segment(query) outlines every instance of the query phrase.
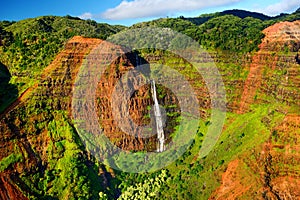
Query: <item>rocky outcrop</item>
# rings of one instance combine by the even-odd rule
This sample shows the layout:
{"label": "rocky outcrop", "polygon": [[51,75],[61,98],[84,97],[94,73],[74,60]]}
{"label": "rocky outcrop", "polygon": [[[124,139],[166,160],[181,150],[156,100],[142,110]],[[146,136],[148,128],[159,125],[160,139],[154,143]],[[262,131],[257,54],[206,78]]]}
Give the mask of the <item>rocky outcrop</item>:
{"label": "rocky outcrop", "polygon": [[[41,172],[42,174],[48,166],[48,146],[56,140],[49,132],[48,125],[54,118],[54,111],[67,113],[67,121],[71,124],[73,111],[71,106],[74,83],[83,61],[87,54],[100,44],[103,40],[75,37],[66,44],[65,48],[45,70],[38,83],[28,90],[0,116],[0,131],[2,135],[0,139],[0,161],[15,153],[23,158],[10,163],[0,174],[0,186],[1,198],[20,199],[26,199],[26,196],[37,195],[28,188],[21,178],[21,174]],[[278,101],[288,106],[300,106],[299,54],[299,21],[275,24],[264,31],[266,36],[260,46],[260,50],[252,56],[249,54],[235,57],[230,54],[220,53],[213,54],[209,57],[201,58],[204,63],[215,61],[223,77],[229,100],[227,104],[229,111],[241,113],[249,112],[252,103],[272,103]],[[97,116],[106,136],[117,146],[127,151],[155,151],[157,140],[154,129],[150,129],[151,137],[147,138],[142,137],[142,133],[137,130],[135,135],[129,135],[119,127],[116,117],[121,119],[126,111],[136,125],[153,127],[151,107],[153,103],[150,90],[150,83],[138,87],[144,80],[141,74],[133,73],[134,79],[128,79],[122,84],[135,90],[127,100],[124,89],[118,92],[119,101],[128,105],[127,110],[121,107],[117,117],[113,112],[113,93],[120,79],[139,65],[146,67],[152,63],[168,64],[176,70],[181,71],[194,90],[199,102],[199,110],[203,118],[209,117],[209,110],[211,106],[209,92],[201,75],[191,67],[189,63],[183,59],[162,54],[149,54],[143,57],[137,57],[137,53],[125,53],[121,49],[120,56],[111,63],[104,72],[98,84],[95,100],[97,107]],[[290,114],[285,117],[282,124],[275,128],[271,139],[260,150],[254,153],[254,159],[238,159],[229,163],[222,180],[222,185],[210,198],[215,199],[237,198],[244,195],[254,196],[258,194],[267,198],[299,198],[299,191],[296,187],[299,183],[299,162],[299,114]],[[180,109],[178,100],[170,88],[157,84],[159,104],[163,106],[165,111],[164,116],[167,122],[164,131],[167,139],[167,143],[171,142],[171,135],[178,124],[177,119],[180,114]],[[259,171],[260,176],[253,178],[248,177],[244,180],[239,174],[246,173],[245,164],[254,173]],[[90,156],[83,149],[80,156],[83,160]],[[240,66],[241,70],[231,69],[230,63]],[[242,78],[244,71],[248,72],[246,79]],[[236,79],[234,72],[242,74]],[[171,80],[172,84],[177,85],[176,80]],[[105,178],[104,185],[110,182]],[[287,114],[287,110],[283,109],[282,113]],[[250,180],[257,184],[248,184]]]}
{"label": "rocky outcrop", "polygon": [[265,36],[262,42],[259,46],[260,49],[264,51],[283,52],[288,51],[292,52],[296,52],[299,50],[300,46],[299,39],[300,41],[300,21],[298,20],[299,21],[289,22],[280,22],[273,25],[265,29],[263,32]]}
{"label": "rocky outcrop", "polygon": [[274,129],[269,141],[265,143],[258,149],[253,149],[251,153],[250,152],[239,156],[239,159],[232,161],[228,164],[226,171],[223,173],[222,178],[221,186],[211,195],[210,199],[234,199],[248,197],[255,197],[258,199],[283,199],[287,200],[298,199],[300,198],[300,190],[298,186],[300,183],[300,173],[299,169],[300,161],[300,156],[299,151],[300,147],[298,143],[300,126],[300,116],[293,114],[291,115],[287,115],[279,125]]}
{"label": "rocky outcrop", "polygon": [[[102,40],[94,39],[88,39],[81,37],[74,37],[67,43],[65,49],[56,58],[49,67],[46,68],[38,84],[27,90],[10,106],[6,110],[1,116],[0,123],[0,130],[1,134],[0,141],[0,161],[13,154],[21,155],[21,159],[17,160],[9,165],[0,174],[0,191],[3,199],[27,199],[24,195],[38,195],[29,189],[20,177],[26,175],[26,173],[33,174],[44,171],[47,166],[48,159],[47,148],[49,141],[54,139],[48,133],[47,127],[49,123],[53,118],[52,112],[56,110],[64,110],[70,112],[72,92],[72,86],[78,71],[86,54]],[[40,110],[36,113],[34,110]]]}
{"label": "rocky outcrop", "polygon": [[[28,174],[43,173],[47,169],[49,156],[54,152],[49,152],[49,145],[55,143],[56,139],[49,132],[48,124],[55,118],[55,112],[66,112],[71,122],[72,112],[71,108],[73,87],[78,73],[84,59],[88,53],[102,42],[100,39],[92,39],[80,37],[73,37],[65,46],[65,48],[44,71],[38,83],[24,92],[1,116],[0,127],[1,136],[0,159],[1,160],[15,153],[22,157],[6,167],[0,175],[1,180],[0,189],[6,197],[13,199],[26,199],[26,196],[39,196],[39,194],[30,190],[20,177]],[[101,99],[98,102],[99,122],[104,127],[104,132],[110,140],[123,149],[128,150],[145,150],[154,151],[156,148],[156,135],[145,139],[138,136],[131,136],[121,131],[118,126],[114,121],[111,109],[111,98],[112,92],[119,78],[129,70],[135,68],[137,64],[135,61],[136,55],[132,53],[122,55],[114,61],[108,68],[101,79],[98,85],[98,91],[96,100]],[[152,100],[150,93],[150,84],[146,85],[135,90],[128,102],[130,115],[136,124],[141,125],[147,125],[152,124],[150,120]],[[179,115],[180,108],[176,106],[178,102],[173,93],[167,88],[158,85],[160,98],[159,103],[165,106],[168,113],[164,113],[168,122],[165,127],[165,131],[168,143],[170,140],[169,134],[173,133],[177,124],[176,120]],[[89,157],[88,152],[82,152],[82,157]],[[139,83],[129,80],[128,84],[137,84]],[[101,176],[106,180],[104,171]],[[109,184],[109,181],[107,181],[102,184]],[[146,64],[145,59],[142,64]]]}
{"label": "rocky outcrop", "polygon": [[[128,78],[120,82],[122,76],[127,76],[129,71],[134,69],[137,65],[136,60],[137,55],[134,53],[127,53],[115,60],[104,73],[105,75],[101,77],[97,93],[97,107],[100,124],[101,124],[104,130],[104,134],[117,146],[125,150],[137,151],[140,150],[154,151],[156,149],[157,139],[154,121],[149,119],[153,118],[153,109],[151,109],[154,104],[151,95],[149,79],[147,84],[145,84],[146,79],[136,71],[131,71],[132,75]],[[178,101],[173,93],[169,89],[162,86],[157,86],[160,88],[159,95],[159,104],[165,108],[165,112],[164,115],[166,124],[164,130],[168,143],[170,140],[169,136],[173,131],[177,124],[175,118],[179,115],[180,109],[178,106]],[[126,127],[121,130],[120,125],[121,121],[126,120],[129,117],[135,125],[133,129],[131,124],[122,124]],[[143,65],[143,68],[149,68],[149,63],[145,60],[141,58],[138,58],[140,61],[139,65]],[[146,137],[140,127],[147,126],[151,129]],[[123,88],[133,89],[132,94],[130,98],[125,98],[128,91]],[[116,101],[113,97],[113,92],[117,92],[118,103],[114,105],[112,101]],[[113,113],[112,106],[118,107],[119,109],[117,113]],[[123,87],[117,90],[117,84],[121,84]],[[149,71],[149,69],[143,69],[143,71]],[[129,112],[129,116],[124,113]],[[126,105],[120,105],[118,104],[128,104]]]}
{"label": "rocky outcrop", "polygon": [[16,187],[15,181],[13,177],[10,177],[10,174],[5,173],[1,173],[0,176],[0,199],[6,200],[4,199],[19,200],[28,200],[28,198],[24,196],[24,195],[19,189],[17,185]]}
{"label": "rocky outcrop", "polygon": [[38,100],[40,96],[42,99],[46,96],[51,96],[52,102],[48,106],[56,110],[68,110],[71,114],[71,101],[73,85],[78,72],[81,65],[85,57],[91,50],[102,42],[102,40],[96,39],[90,39],[77,36],[72,38],[65,46],[65,50],[59,54],[56,58],[45,70],[41,78],[38,89],[34,93]]}
{"label": "rocky outcrop", "polygon": [[[269,140],[259,147],[255,147],[250,151],[239,156],[237,160],[229,162],[225,171],[222,176],[221,186],[211,195],[210,199],[232,199],[252,197],[259,199],[300,199],[299,180],[300,176],[299,167],[300,160],[299,147],[299,142],[300,118],[298,109],[287,109],[293,107],[299,107],[300,103],[299,83],[300,67],[298,60],[300,41],[299,35],[300,29],[300,20],[293,22],[282,22],[274,25],[264,30],[265,37],[260,46],[260,50],[252,56],[251,63],[249,66],[249,73],[244,83],[239,106],[236,111],[241,114],[247,112],[251,112],[250,105],[258,103],[272,104],[280,102],[281,105],[287,106],[276,109],[285,116],[281,123],[273,128]],[[265,118],[265,124],[269,128],[268,120]]]}
{"label": "rocky outcrop", "polygon": [[263,31],[265,35],[265,37],[259,46],[260,50],[253,55],[248,76],[244,84],[244,87],[240,102],[240,106],[237,112],[239,113],[243,113],[248,111],[251,104],[255,102],[266,102],[270,103],[268,96],[270,96],[275,99],[288,105],[297,104],[295,105],[300,105],[300,92],[296,89],[300,87],[300,83],[299,74],[300,74],[299,65],[297,62],[298,54],[300,47],[300,21],[293,22],[281,22],[269,27]]}
{"label": "rocky outcrop", "polygon": [[210,200],[217,199],[236,199],[241,196],[245,193],[248,192],[251,187],[250,183],[249,185],[245,187],[241,181],[242,178],[239,169],[241,164],[239,160],[234,160],[228,164],[228,166],[226,170],[222,176],[222,185],[214,192],[210,198]]}

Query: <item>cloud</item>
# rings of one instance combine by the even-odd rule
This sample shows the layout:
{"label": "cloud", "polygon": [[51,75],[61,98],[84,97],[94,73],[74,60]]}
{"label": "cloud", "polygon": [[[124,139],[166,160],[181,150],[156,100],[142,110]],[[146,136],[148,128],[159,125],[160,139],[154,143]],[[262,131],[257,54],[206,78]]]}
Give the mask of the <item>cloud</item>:
{"label": "cloud", "polygon": [[298,0],[283,0],[279,2],[274,4],[270,5],[267,7],[263,9],[257,10],[266,14],[273,15],[277,15],[281,13],[289,12],[294,11],[298,8],[300,7],[300,1]]}
{"label": "cloud", "polygon": [[78,16],[79,18],[84,19],[91,19],[93,16],[93,14],[88,12],[84,13],[82,15]]}
{"label": "cloud", "polygon": [[219,6],[238,2],[241,0],[216,0],[212,1],[198,0],[137,0],[129,1],[123,0],[119,5],[113,8],[107,10],[103,13],[101,15],[102,18],[114,20],[127,19],[139,18],[148,17],[155,17],[169,15],[177,12],[184,11],[189,11],[198,10],[204,8]]}

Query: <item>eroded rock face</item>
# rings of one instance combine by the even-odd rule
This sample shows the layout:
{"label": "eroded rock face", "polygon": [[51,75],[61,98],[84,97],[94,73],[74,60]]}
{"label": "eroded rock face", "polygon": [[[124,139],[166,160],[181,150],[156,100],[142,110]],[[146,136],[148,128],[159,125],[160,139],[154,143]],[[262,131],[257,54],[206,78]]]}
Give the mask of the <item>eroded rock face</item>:
{"label": "eroded rock face", "polygon": [[[46,68],[41,78],[40,83],[27,90],[15,103],[11,105],[7,111],[1,115],[0,124],[0,130],[1,134],[0,141],[0,160],[14,154],[21,156],[22,158],[11,164],[4,171],[0,173],[0,188],[1,198],[6,199],[28,199],[23,195],[32,195],[33,193],[26,186],[20,176],[27,173],[32,174],[44,171],[47,165],[48,159],[48,152],[46,151],[50,141],[54,140],[49,134],[47,128],[48,124],[53,118],[52,111],[57,110],[70,112],[71,105],[72,89],[76,75],[86,54],[94,47],[103,41],[96,39],[88,39],[81,37],[74,37],[67,43],[65,48],[55,59],[50,66]],[[43,123],[39,128],[37,125],[38,123]],[[39,112],[32,112],[35,110],[39,110]]]}
{"label": "eroded rock face", "polygon": [[[78,37],[74,37],[66,44],[65,48],[44,71],[38,83],[31,88],[27,90],[23,97],[18,99],[17,103],[13,104],[6,112],[1,115],[0,128],[1,136],[0,160],[14,153],[20,153],[22,159],[8,166],[0,176],[0,191],[2,191],[3,198],[20,199],[26,199],[26,195],[37,195],[28,189],[20,177],[28,174],[43,173],[47,167],[49,156],[49,144],[57,142],[57,136],[51,135],[48,129],[48,125],[53,119],[55,114],[52,112],[66,112],[69,117],[68,121],[72,121],[72,112],[71,108],[73,89],[76,77],[86,55],[100,44],[103,40]],[[148,150],[152,151],[156,149],[156,136],[146,139],[131,136],[121,132],[113,120],[110,103],[111,103],[111,94],[118,79],[126,72],[136,67],[135,59],[135,55],[128,54],[124,54],[112,62],[105,74],[99,83],[99,98],[101,99],[99,105],[99,121],[103,127],[107,136],[120,147],[126,150]],[[136,124],[146,125],[150,123],[146,115],[150,113],[147,107],[153,105],[149,85],[144,86],[136,89],[132,96],[128,101],[130,115]],[[178,104],[177,100],[170,90],[166,87],[159,103],[166,106]],[[172,133],[176,123],[175,119],[178,115],[166,116],[168,121],[175,124],[168,124],[165,131],[167,136]],[[174,106],[168,109],[169,113],[177,112],[180,108]],[[80,155],[83,159],[87,159],[88,153],[83,151]],[[128,84],[137,84],[137,83],[129,81]],[[104,173],[102,178],[106,180]],[[167,138],[167,143],[171,140]]]}
{"label": "eroded rock face", "polygon": [[260,149],[254,150],[251,154],[256,158],[253,160],[246,155],[242,155],[239,160],[231,161],[228,165],[226,170],[222,176],[221,186],[211,195],[211,199],[235,199],[250,196],[259,199],[299,199],[300,195],[300,189],[298,186],[300,182],[299,178],[300,178],[299,166],[300,160],[299,147],[299,136],[300,124],[300,115],[291,114],[286,116],[281,123],[274,129],[273,134],[269,141],[263,144]]}
{"label": "eroded rock face", "polygon": [[[299,146],[299,129],[300,117],[297,109],[293,110],[286,110],[281,107],[277,109],[285,115],[281,123],[271,130],[272,134],[269,140],[260,147],[242,155],[236,160],[230,162],[222,176],[221,186],[211,195],[210,199],[231,199],[253,197],[260,199],[300,199],[299,182],[299,165],[300,161]],[[244,87],[242,91],[240,106],[236,111],[240,113],[250,112],[250,104],[261,103],[272,103],[279,102],[283,105],[299,107],[300,103],[299,82],[300,66],[297,60],[298,58],[300,38],[299,39],[300,25],[300,20],[293,22],[282,22],[274,25],[264,30],[266,36],[263,40],[259,51],[252,56],[249,68],[249,73],[244,83]],[[254,160],[249,157],[254,155]]]}
{"label": "eroded rock face", "polygon": [[[104,130],[104,134],[117,146],[125,150],[138,151],[138,150],[155,151],[156,149],[157,139],[154,120],[149,119],[154,119],[152,107],[154,105],[151,95],[149,79],[147,84],[147,81],[143,75],[133,69],[137,66],[135,53],[127,53],[114,61],[104,73],[105,75],[102,76],[98,85],[97,98],[97,105],[99,121]],[[180,109],[178,106],[178,101],[173,93],[167,88],[158,86],[161,90],[159,93],[160,97],[158,100],[160,105],[166,108],[165,111],[165,126],[164,131],[168,143],[170,140],[169,135],[173,132],[177,124],[176,119],[179,115]],[[145,137],[144,129],[140,128],[143,126],[148,126],[149,130],[148,136]],[[141,64],[145,69],[149,67],[146,60],[143,60]],[[129,118],[131,118],[132,122],[131,124],[125,122]],[[128,90],[132,90],[130,96],[127,95]],[[127,77],[130,70],[131,75],[128,79]],[[112,111],[114,106],[117,112]],[[170,115],[166,116],[168,112]],[[112,101],[117,101],[117,103]],[[129,113],[129,115],[124,113]]]}
{"label": "eroded rock face", "polygon": [[281,51],[283,52],[288,50],[292,52],[296,52],[299,50],[300,46],[300,21],[298,20],[299,21],[289,22],[281,22],[271,26],[265,29],[263,32],[265,36],[262,42],[259,46],[260,49],[266,51]]}
{"label": "eroded rock face", "polygon": [[[94,48],[102,42],[103,40],[86,38],[75,36],[65,45],[65,50],[60,53],[56,58],[45,70],[42,76],[42,80],[40,81],[38,89],[33,93],[37,96],[43,97],[48,96],[52,98],[53,100],[50,106],[56,110],[68,110],[71,114],[71,104],[72,90],[74,82],[80,67],[86,55]],[[67,102],[65,98],[69,99]]]}
{"label": "eroded rock face", "polygon": [[253,55],[250,66],[248,76],[244,84],[243,92],[241,96],[239,109],[236,111],[239,113],[247,112],[250,104],[257,102],[271,103],[266,97],[271,96],[277,100],[288,105],[300,105],[300,94],[298,89],[300,86],[300,81],[299,77],[300,73],[299,63],[297,62],[298,56],[298,52],[300,48],[300,21],[293,22],[282,22],[269,27],[264,30],[265,36],[260,46],[260,50]]}
{"label": "eroded rock face", "polygon": [[1,176],[0,183],[0,198],[3,199],[11,199],[26,200],[29,198],[25,197],[15,184],[16,180],[14,179],[17,177],[13,177],[13,175],[7,173],[1,173],[0,178]]}
{"label": "eroded rock face", "polygon": [[[27,92],[25,96],[0,119],[0,144],[0,160],[12,154],[17,148],[24,159],[8,167],[5,171],[0,173],[0,188],[1,198],[27,199],[22,193],[30,194],[27,188],[17,187],[23,183],[19,177],[21,173],[43,171],[47,166],[47,155],[46,148],[53,139],[47,128],[48,123],[54,118],[50,110],[67,111],[70,122],[72,118],[71,102],[74,83],[83,60],[90,51],[102,42],[101,40],[75,37],[66,44],[65,50],[61,52],[43,74],[39,83]],[[246,55],[239,64],[248,70],[249,74],[245,80],[231,78],[232,72],[222,71],[225,85],[229,86],[227,92],[232,93],[232,98],[227,102],[228,110],[241,113],[248,112],[252,103],[271,103],[275,100],[290,106],[300,106],[300,69],[298,61],[300,21],[279,23],[264,30],[266,36],[260,46],[260,51],[253,56]],[[257,157],[257,166],[249,165],[253,173],[259,171],[263,175],[256,180],[260,188],[247,185],[247,179],[240,182],[234,179],[243,179],[238,175],[242,165],[248,161],[234,161],[229,164],[221,188],[213,194],[212,198],[238,197],[245,194],[256,195],[264,194],[271,198],[291,196],[292,198],[298,197],[299,191],[295,189],[299,182],[299,169],[280,169],[280,163],[291,165],[295,162],[299,163],[299,151],[299,138],[290,136],[285,134],[291,133],[298,134],[299,126],[299,116],[288,116],[276,130],[279,136],[277,145],[268,143],[264,154],[260,153]],[[156,135],[146,139],[138,135],[129,135],[120,129],[114,118],[112,110],[112,95],[115,87],[121,77],[137,66],[135,53],[122,55],[113,61],[100,80],[96,97],[98,117],[106,135],[113,143],[125,150],[137,151],[141,150],[154,151],[156,147]],[[135,89],[130,98],[121,98],[128,106],[128,110],[120,109],[121,113],[128,111],[135,124],[140,125],[152,125],[150,120],[152,100],[149,83],[139,88],[139,79],[129,80],[125,83]],[[158,85],[161,90],[159,101],[161,105],[168,107],[166,116],[168,123],[164,130],[169,143],[171,139],[169,137],[176,126],[176,119],[180,114],[180,108],[178,104],[178,100],[169,88]],[[207,111],[211,105],[209,93],[201,76],[194,71],[186,71],[186,78],[192,86],[199,101],[201,117],[209,117]],[[167,59],[162,55],[147,55],[141,64],[155,63],[162,59]],[[222,62],[229,65],[235,58],[227,59],[221,56],[229,57],[233,55],[211,55],[215,62]],[[188,62],[173,63],[176,70],[187,70]],[[286,141],[287,137],[294,139],[294,144],[289,146]],[[279,147],[286,150],[280,153],[273,150]],[[35,126],[39,122],[44,122],[45,126]],[[34,98],[35,102],[28,105],[29,100]],[[268,180],[275,173],[276,178]],[[82,152],[82,156],[86,157],[86,152]],[[121,90],[119,96],[124,97]],[[40,110],[41,112],[32,113],[36,110]],[[267,162],[272,156],[272,162]],[[212,62],[209,58],[206,62]],[[277,171],[271,171],[274,167]],[[289,180],[293,184],[287,184]],[[233,190],[234,194],[229,193]]]}

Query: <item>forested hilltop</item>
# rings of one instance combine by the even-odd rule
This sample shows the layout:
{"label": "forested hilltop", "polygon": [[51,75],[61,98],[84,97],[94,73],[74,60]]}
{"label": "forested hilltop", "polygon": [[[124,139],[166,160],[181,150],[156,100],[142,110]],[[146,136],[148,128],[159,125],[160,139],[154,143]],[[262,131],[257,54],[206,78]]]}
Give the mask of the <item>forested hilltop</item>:
{"label": "forested hilltop", "polygon": [[[105,24],[70,16],[45,16],[13,22],[0,21],[0,195],[0,199],[237,199],[300,199],[300,157],[299,153],[300,127],[300,9],[291,14],[282,14],[276,17],[240,10],[231,10],[188,18],[181,16],[177,18],[164,18],[135,24],[129,27]],[[210,125],[210,97],[203,79],[187,61],[169,52],[153,49],[146,49],[124,54],[114,61],[106,71],[99,83],[95,99],[99,121],[103,126],[103,131],[113,144],[129,152],[154,150],[155,138],[147,139],[128,136],[119,129],[114,121],[111,106],[111,95],[118,78],[122,76],[129,70],[140,64],[166,65],[180,72],[191,85],[200,104],[199,110],[202,117],[196,135],[187,151],[173,163],[156,172],[135,174],[115,170],[97,160],[82,143],[72,115],[72,98],[76,77],[86,59],[87,55],[107,38],[122,31],[147,27],[155,27],[168,28],[186,35],[198,42],[210,55],[212,60],[202,62],[214,62],[222,77],[225,86],[227,115],[222,132],[213,150],[202,159],[197,156]],[[168,143],[176,137],[172,133],[179,130],[178,121],[181,115],[178,103],[171,90],[157,83],[158,101],[166,111],[166,115],[169,122],[164,129]],[[150,123],[150,112],[152,103],[150,85],[135,90],[129,102],[130,108],[129,112],[137,124],[146,125]],[[126,165],[125,161],[115,160],[119,165]],[[140,44],[145,40],[152,38],[141,38]]]}
{"label": "forested hilltop", "polygon": [[[91,20],[81,20],[80,18],[68,16],[64,17],[48,16],[31,19],[28,19],[16,22],[12,22],[4,21],[0,22],[0,35],[1,41],[0,46],[0,62],[8,67],[12,77],[10,82],[16,86],[21,93],[25,91],[28,87],[32,86],[43,69],[51,63],[56,55],[61,51],[67,40],[77,35],[104,39],[111,35],[116,33],[125,28],[124,26],[112,26],[108,24],[98,23]],[[8,97],[4,97],[11,103],[14,97],[10,94],[4,94]],[[7,103],[5,102],[0,106],[0,110],[3,110]]]}

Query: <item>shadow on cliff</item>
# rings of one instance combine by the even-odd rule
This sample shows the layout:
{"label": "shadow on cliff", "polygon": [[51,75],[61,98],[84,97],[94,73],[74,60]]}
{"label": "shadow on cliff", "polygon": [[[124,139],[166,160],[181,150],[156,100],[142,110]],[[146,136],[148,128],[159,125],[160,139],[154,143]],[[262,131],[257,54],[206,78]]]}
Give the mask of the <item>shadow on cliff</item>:
{"label": "shadow on cliff", "polygon": [[11,78],[11,75],[9,71],[5,65],[0,62],[0,113],[4,113],[2,112],[12,103],[18,98],[18,91],[17,86],[10,83],[9,82]]}
{"label": "shadow on cliff", "polygon": [[[156,151],[157,145],[157,137],[155,120],[153,120],[154,113],[153,107],[154,103],[151,93],[150,79],[152,74],[150,68],[150,62],[144,58],[137,52],[129,52],[116,59],[110,67],[106,69],[105,74],[101,77],[97,93],[97,113],[99,117],[99,121],[104,130],[104,134],[108,137],[113,144],[124,150],[131,151]],[[171,135],[175,130],[178,125],[178,119],[181,113],[178,99],[174,93],[169,88],[165,87],[158,82],[156,86],[157,97],[158,103],[162,109],[165,140],[167,145],[171,140]],[[133,89],[131,94],[127,98],[125,90],[129,88]],[[113,91],[117,84],[119,84],[118,93],[113,95]],[[130,135],[122,130],[120,126],[127,128],[128,132],[135,133]],[[127,110],[130,117],[131,121],[126,121],[127,115]],[[112,107],[119,109],[113,113]],[[149,126],[146,132],[142,127]],[[129,71],[133,72],[127,76],[127,75]],[[115,99],[113,104],[111,99]],[[121,83],[117,82],[122,79]],[[142,136],[147,134],[147,137]],[[145,78],[147,82],[145,85]],[[133,121],[135,125],[131,124]]]}
{"label": "shadow on cliff", "polygon": [[295,57],[295,59],[298,65],[300,65],[300,57],[298,53],[297,54]]}
{"label": "shadow on cliff", "polygon": [[135,69],[136,69],[142,73],[145,77],[150,78],[151,71],[150,68],[150,63],[142,57],[136,52],[128,52],[130,53],[126,53],[125,55],[135,67]]}

